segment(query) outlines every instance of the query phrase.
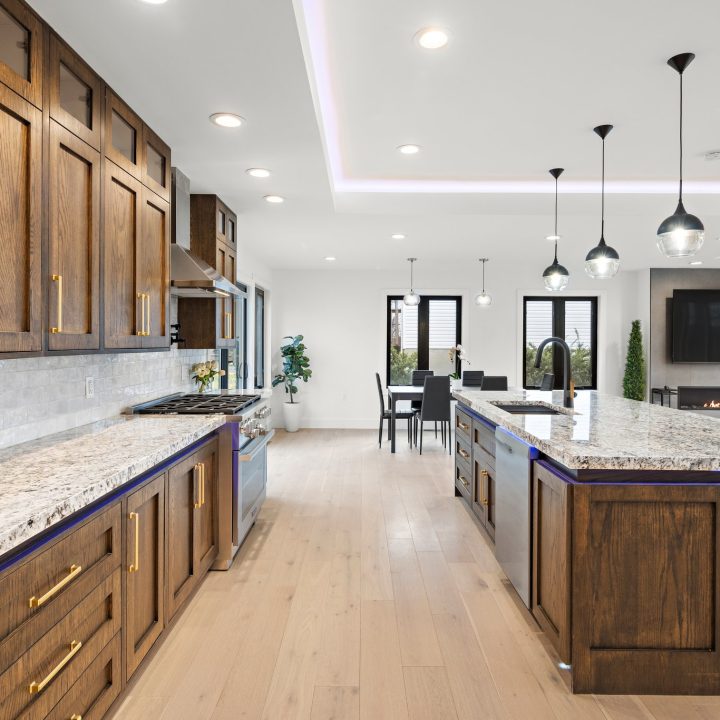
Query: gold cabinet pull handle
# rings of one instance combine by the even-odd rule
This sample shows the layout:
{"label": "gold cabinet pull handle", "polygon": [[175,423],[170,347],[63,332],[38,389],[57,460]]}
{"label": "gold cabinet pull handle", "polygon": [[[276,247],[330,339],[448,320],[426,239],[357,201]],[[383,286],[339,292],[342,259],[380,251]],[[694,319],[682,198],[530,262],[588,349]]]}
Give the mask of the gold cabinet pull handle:
{"label": "gold cabinet pull handle", "polygon": [[38,682],[32,682],[29,686],[29,694],[36,694],[42,692],[48,684],[52,681],[80,650],[82,646],[82,641],[73,640],[70,645],[68,654],[56,665],[44,679]]}
{"label": "gold cabinet pull handle", "polygon": [[470,430],[469,429],[469,425],[460,421],[459,420],[458,424],[460,428],[464,431]]}
{"label": "gold cabinet pull handle", "polygon": [[61,580],[40,597],[33,596],[29,598],[29,608],[37,608],[41,606],[50,599],[64,587],[74,580],[82,571],[82,566],[73,564],[69,568],[68,574]]}
{"label": "gold cabinet pull handle", "polygon": [[144,336],[145,332],[145,312],[144,293],[137,292],[137,297],[140,301],[140,306],[141,316],[139,326],[139,328],[136,333],[139,336]]}
{"label": "gold cabinet pull handle", "polygon": [[204,506],[205,502],[205,467],[204,463],[200,463],[200,507]]}
{"label": "gold cabinet pull handle", "polygon": [[480,473],[483,478],[487,479],[489,476],[489,474],[487,470],[481,470],[481,472]]}
{"label": "gold cabinet pull handle", "polygon": [[70,720],[82,720],[82,715],[78,714],[73,714],[70,718]]}
{"label": "gold cabinet pull handle", "polygon": [[145,299],[147,303],[147,310],[145,315],[146,321],[145,332],[145,336],[150,336],[151,318],[150,293],[145,293]]}
{"label": "gold cabinet pull handle", "polygon": [[469,459],[470,455],[464,450],[462,448],[458,448],[458,453],[465,459]]}
{"label": "gold cabinet pull handle", "polygon": [[196,499],[194,502],[194,508],[199,509],[202,505],[202,499],[200,486],[201,470],[201,466],[199,463],[194,466],[193,471],[193,477],[195,492],[194,494]]}
{"label": "gold cabinet pull handle", "polygon": [[463,477],[465,476],[460,475],[459,478],[461,482],[466,488],[469,487],[469,482]]}
{"label": "gold cabinet pull handle", "polygon": [[134,562],[129,565],[128,572],[133,573],[139,571],[139,513],[135,512],[129,512],[129,519],[135,521],[134,553]]}
{"label": "gold cabinet pull handle", "polygon": [[489,506],[489,500],[486,498],[485,497],[482,501],[482,504],[486,506]]}
{"label": "gold cabinet pull handle", "polygon": [[52,281],[57,282],[57,326],[49,328],[52,334],[58,334],[63,332],[63,282],[62,275],[56,274],[51,275]]}

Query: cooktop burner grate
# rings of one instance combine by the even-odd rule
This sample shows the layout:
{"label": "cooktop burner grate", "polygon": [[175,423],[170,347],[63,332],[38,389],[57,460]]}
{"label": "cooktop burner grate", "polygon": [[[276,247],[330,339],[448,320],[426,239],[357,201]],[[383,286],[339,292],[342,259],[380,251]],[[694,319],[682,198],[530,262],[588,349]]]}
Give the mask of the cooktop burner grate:
{"label": "cooktop burner grate", "polygon": [[139,414],[220,414],[235,415],[254,404],[260,399],[260,395],[220,395],[188,394],[175,397],[162,399],[136,407],[132,411]]}

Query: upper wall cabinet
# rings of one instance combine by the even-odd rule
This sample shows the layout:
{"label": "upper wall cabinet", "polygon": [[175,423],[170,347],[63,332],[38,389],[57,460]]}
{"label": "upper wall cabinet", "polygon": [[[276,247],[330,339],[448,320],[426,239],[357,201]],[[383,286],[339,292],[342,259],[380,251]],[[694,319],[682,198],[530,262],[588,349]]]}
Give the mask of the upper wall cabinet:
{"label": "upper wall cabinet", "polygon": [[143,126],[142,121],[127,105],[108,88],[106,94],[105,127],[105,156],[126,172],[140,181],[142,177],[142,166],[143,144],[142,138]]}
{"label": "upper wall cabinet", "polygon": [[101,136],[103,88],[102,80],[65,44],[52,33],[50,40],[50,53],[48,73],[50,116],[96,150],[100,150]]}
{"label": "upper wall cabinet", "polygon": [[21,0],[0,0],[0,82],[7,86],[37,107],[42,108],[43,86],[43,24]]}
{"label": "upper wall cabinet", "polygon": [[170,203],[171,189],[171,169],[170,148],[147,125],[143,125],[142,144],[142,183],[166,201]]}
{"label": "upper wall cabinet", "polygon": [[48,261],[49,295],[48,299],[49,323],[48,350],[99,349],[100,213],[100,154],[52,119],[50,125],[49,168]]}
{"label": "upper wall cabinet", "polygon": [[42,114],[39,110],[10,90],[0,84],[0,343],[0,352],[10,353],[40,351],[42,346],[41,263],[40,251],[41,237]]}

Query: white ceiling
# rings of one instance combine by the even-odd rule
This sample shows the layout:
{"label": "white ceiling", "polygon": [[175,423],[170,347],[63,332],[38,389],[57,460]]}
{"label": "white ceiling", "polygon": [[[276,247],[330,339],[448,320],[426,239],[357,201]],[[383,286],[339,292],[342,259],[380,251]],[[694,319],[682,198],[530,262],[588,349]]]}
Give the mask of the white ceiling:
{"label": "white ceiling", "polygon": [[[596,194],[601,146],[591,127],[605,122],[616,125],[607,142],[607,175],[612,191],[607,200],[606,240],[620,251],[624,269],[688,264],[663,260],[654,246],[657,224],[674,210],[673,189],[677,170],[677,75],[664,64],[670,54],[691,50],[699,56],[686,75],[686,175],[703,193],[687,195],[686,209],[701,216],[706,225],[705,266],[720,266],[720,195],[720,162],[706,162],[704,152],[720,148],[720,51],[716,39],[720,8],[716,0],[607,0],[602,4],[562,0],[480,3],[475,0],[201,0],[171,0],[157,7],[134,0],[29,0],[37,9],[173,147],[173,162],[191,178],[193,192],[218,192],[240,215],[243,238],[271,268],[323,267],[326,254],[339,258],[330,268],[396,267],[404,279],[406,256],[448,266],[484,256],[545,266],[552,256],[544,236],[552,230],[552,183],[546,169],[559,165],[567,169],[561,180],[560,259],[573,272],[582,272],[582,258],[599,237],[599,199]],[[451,44],[436,53],[420,50],[411,39],[419,28],[435,24],[451,30]],[[248,120],[243,128],[228,131],[211,125],[206,117],[216,111],[237,112]],[[410,141],[424,146],[419,156],[400,156],[394,148]],[[270,180],[251,179],[243,172],[254,165],[273,170]],[[285,205],[269,206],[261,197],[271,193],[287,197]],[[406,233],[406,241],[389,240],[394,232]]]}

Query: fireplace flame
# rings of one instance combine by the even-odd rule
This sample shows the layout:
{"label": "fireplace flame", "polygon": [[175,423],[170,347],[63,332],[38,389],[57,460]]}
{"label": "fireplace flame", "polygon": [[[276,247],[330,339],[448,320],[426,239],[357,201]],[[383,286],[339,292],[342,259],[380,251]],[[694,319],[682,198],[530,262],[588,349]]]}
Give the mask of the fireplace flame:
{"label": "fireplace flame", "polygon": [[717,401],[713,400],[708,402],[704,403],[703,408],[706,409],[720,409],[720,401]]}

